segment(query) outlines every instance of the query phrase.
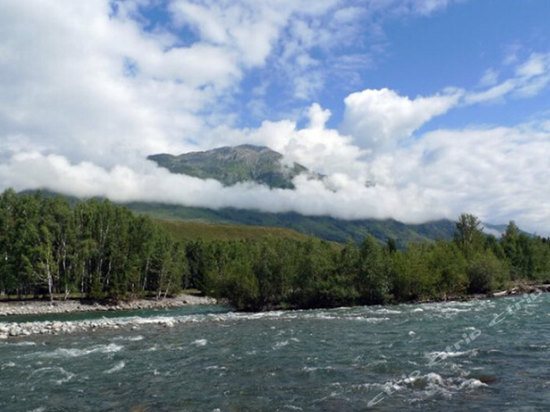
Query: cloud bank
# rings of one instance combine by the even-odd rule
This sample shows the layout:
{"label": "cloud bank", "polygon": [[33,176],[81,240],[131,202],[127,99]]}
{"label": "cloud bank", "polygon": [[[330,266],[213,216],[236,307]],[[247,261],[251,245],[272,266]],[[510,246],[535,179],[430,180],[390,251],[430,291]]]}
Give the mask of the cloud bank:
{"label": "cloud bank", "polygon": [[[439,218],[452,218],[469,211],[488,221],[502,223],[514,218],[524,229],[547,235],[550,218],[550,196],[546,187],[550,177],[550,118],[545,117],[508,127],[474,125],[457,129],[425,129],[433,119],[464,107],[535,96],[546,90],[550,81],[550,53],[533,53],[524,61],[516,61],[513,73],[507,79],[492,67],[485,71],[475,91],[451,87],[430,95],[407,96],[389,88],[360,88],[343,98],[342,124],[328,126],[333,114],[320,103],[311,103],[317,91],[323,88],[337,65],[322,65],[319,54],[337,52],[342,42],[357,39],[360,20],[375,22],[385,17],[429,15],[448,7],[451,1],[342,2],[331,0],[317,2],[293,1],[270,2],[264,1],[174,1],[163,7],[165,21],[150,20],[143,11],[156,7],[157,2],[92,0],[84,2],[55,0],[29,1],[5,0],[0,7],[0,189],[13,187],[18,190],[44,188],[78,196],[106,196],[116,201],[153,201],[214,208],[227,207],[250,208],[273,212],[295,211],[310,215],[328,215],[344,219],[389,218],[416,223]],[[296,191],[276,189],[245,183],[228,188],[216,181],[171,174],[144,159],[147,155],[162,152],[177,153],[243,143],[266,145],[284,154],[286,161],[295,161],[328,176],[323,183],[296,177]],[[257,127],[240,127],[232,109],[248,75],[268,69],[289,80],[291,98],[304,101],[302,113],[291,113],[281,120],[265,120]],[[375,55],[350,55],[341,56],[340,62],[369,62]],[[381,36],[374,24],[369,40],[376,44]],[[254,92],[260,101],[269,88],[267,84]],[[259,114],[267,108],[259,105]]]}

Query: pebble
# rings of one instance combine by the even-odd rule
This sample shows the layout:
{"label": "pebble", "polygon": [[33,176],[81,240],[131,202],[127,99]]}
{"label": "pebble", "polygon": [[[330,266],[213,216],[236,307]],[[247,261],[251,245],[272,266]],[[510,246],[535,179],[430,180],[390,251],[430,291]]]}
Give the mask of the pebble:
{"label": "pebble", "polygon": [[[178,321],[172,318],[158,318],[134,320],[131,318],[109,319],[74,321],[59,321],[11,322],[0,322],[0,340],[5,340],[11,337],[26,336],[38,334],[56,334],[84,331],[94,331],[101,328],[116,329],[129,326],[132,330],[137,330],[144,323],[156,324],[168,328],[173,328]],[[84,305],[73,301],[59,302],[55,305],[47,304],[43,302],[21,303],[0,303],[0,320],[2,315],[12,315],[58,313],[107,310],[118,310],[162,308],[173,308],[191,304],[215,304],[216,300],[212,298],[185,295],[185,300],[181,297],[157,301],[144,300],[119,304],[115,306],[105,306],[95,303],[91,305]]]}

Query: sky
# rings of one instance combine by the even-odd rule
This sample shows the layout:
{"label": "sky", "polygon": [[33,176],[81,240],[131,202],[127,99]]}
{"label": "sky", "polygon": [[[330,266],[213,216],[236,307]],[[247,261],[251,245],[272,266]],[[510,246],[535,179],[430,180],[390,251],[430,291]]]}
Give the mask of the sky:
{"label": "sky", "polygon": [[[411,224],[472,213],[486,222],[503,223],[513,220],[523,229],[546,236],[550,232],[550,3],[545,0],[213,0],[1,0],[0,5],[0,189],[47,189],[80,197],[105,196],[115,201],[143,200],[215,208],[230,207],[331,216],[345,219],[392,218]],[[265,145],[283,154],[286,162],[297,162],[328,177],[322,182],[297,176],[294,190],[272,189],[249,182],[226,188],[217,181],[170,174],[145,158],[152,153],[176,154],[244,143]]]}

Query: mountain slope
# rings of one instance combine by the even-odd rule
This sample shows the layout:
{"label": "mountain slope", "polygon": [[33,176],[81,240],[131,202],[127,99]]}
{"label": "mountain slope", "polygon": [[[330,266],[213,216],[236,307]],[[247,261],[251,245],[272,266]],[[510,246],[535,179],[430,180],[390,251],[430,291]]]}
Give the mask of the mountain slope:
{"label": "mountain slope", "polygon": [[158,223],[179,240],[195,240],[199,239],[206,240],[242,240],[246,239],[253,240],[260,240],[268,238],[279,238],[302,241],[306,241],[309,237],[294,230],[285,228],[256,226],[238,225],[231,225],[219,223],[210,223],[191,221],[158,220]]}
{"label": "mountain slope", "polygon": [[392,219],[380,220],[371,219],[353,220],[345,220],[324,216],[306,216],[295,213],[269,213],[252,210],[247,210],[227,208],[217,210],[174,205],[139,202],[125,203],[125,206],[136,212],[150,215],[156,218],[165,220],[196,221],[255,226],[280,227],[292,229],[307,235],[313,235],[329,241],[344,242],[351,240],[361,243],[368,234],[373,235],[377,240],[384,242],[389,238],[395,239],[400,247],[414,241],[445,239],[451,239],[455,229],[455,223],[449,220],[441,220],[414,225],[402,223]]}
{"label": "mountain slope", "polygon": [[243,145],[234,147],[223,147],[202,152],[194,152],[182,154],[178,156],[167,154],[157,154],[148,156],[149,159],[173,173],[184,174],[204,179],[210,178],[215,179],[228,186],[241,182],[249,181],[267,185],[272,188],[294,189],[292,179],[299,174],[308,173],[308,169],[301,165],[296,163],[290,166],[284,163],[282,155],[266,147],[250,145]]}
{"label": "mountain slope", "polygon": [[[186,238],[252,238],[265,235],[294,238],[300,234],[316,236],[325,240],[343,243],[350,240],[360,243],[369,233],[383,243],[390,238],[395,240],[400,248],[411,242],[427,240],[450,239],[455,232],[455,222],[448,220],[440,220],[417,224],[406,224],[392,219],[380,220],[373,219],[345,220],[324,216],[306,216],[295,213],[271,213],[249,210],[226,208],[219,210],[149,202],[120,203],[136,213],[149,215],[154,218],[164,220],[167,228]],[[300,233],[279,231],[276,228],[288,228]],[[64,196],[73,204],[79,200],[75,197]],[[491,228],[504,228],[504,225],[487,225]],[[56,196],[54,192],[42,191],[45,195]],[[208,223],[222,224],[208,226]],[[182,226],[176,222],[186,222]],[[25,191],[24,193],[32,193],[36,191]],[[248,226],[250,230],[242,227],[242,225]],[[266,230],[275,227],[274,231]]]}

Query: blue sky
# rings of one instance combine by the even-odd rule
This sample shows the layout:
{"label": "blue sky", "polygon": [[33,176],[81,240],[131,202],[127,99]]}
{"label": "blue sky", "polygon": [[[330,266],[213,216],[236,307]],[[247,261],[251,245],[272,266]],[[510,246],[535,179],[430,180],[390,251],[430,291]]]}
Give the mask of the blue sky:
{"label": "blue sky", "polygon": [[[383,29],[383,36],[373,41],[368,24],[355,34],[351,43],[328,51],[312,50],[312,54],[321,59],[327,82],[307,98],[296,98],[285,74],[270,65],[249,71],[241,84],[242,93],[236,94],[238,106],[243,107],[253,98],[251,91],[263,82],[269,82],[269,91],[264,100],[269,106],[280,109],[254,117],[247,109],[239,111],[239,124],[256,128],[264,119],[279,120],[293,110],[298,110],[311,101],[319,101],[334,114],[329,124],[337,128],[343,113],[343,99],[351,92],[366,88],[390,88],[408,96],[433,94],[449,86],[475,90],[486,71],[493,69],[502,79],[512,74],[514,66],[506,61],[512,58],[526,60],[531,53],[544,52],[548,49],[550,30],[548,19],[550,15],[550,3],[543,1],[485,0],[481,1],[464,1],[433,12],[428,16],[419,15],[397,17],[381,15],[376,18]],[[533,98],[499,104],[489,104],[461,109],[434,120],[432,127],[459,127],[474,123],[492,123],[502,125],[512,125],[530,118],[550,107],[549,93],[544,93]],[[330,73],[332,60],[349,55],[367,54],[370,62],[347,67],[345,73]],[[193,38],[192,33],[182,32],[184,38]],[[349,2],[359,6],[362,2]]]}
{"label": "blue sky", "polygon": [[[512,219],[527,230],[550,234],[550,167],[550,24],[550,3],[544,0],[276,0],[88,0],[82,3],[71,0],[5,0],[0,3],[0,149],[0,188],[44,188],[81,196],[107,196],[115,200],[148,200],[209,207],[244,207],[276,212],[289,211],[349,219],[370,217],[419,222],[471,212],[489,222],[504,223]],[[297,177],[295,190],[275,190],[247,183],[228,188],[184,175],[175,176],[145,160],[147,155],[160,152],[177,153],[245,143],[266,145],[282,153],[289,162],[295,161],[328,176],[322,183]]]}

